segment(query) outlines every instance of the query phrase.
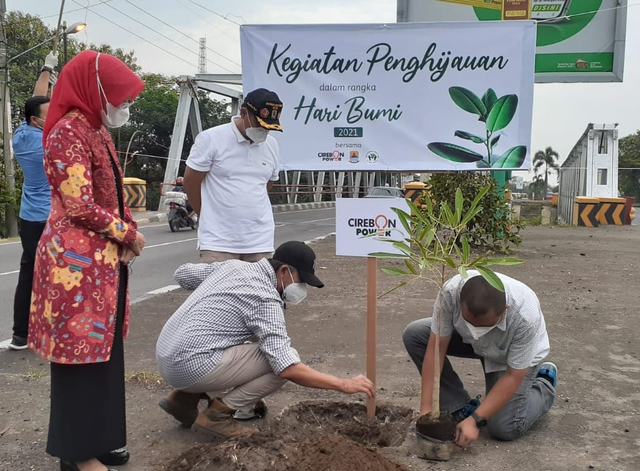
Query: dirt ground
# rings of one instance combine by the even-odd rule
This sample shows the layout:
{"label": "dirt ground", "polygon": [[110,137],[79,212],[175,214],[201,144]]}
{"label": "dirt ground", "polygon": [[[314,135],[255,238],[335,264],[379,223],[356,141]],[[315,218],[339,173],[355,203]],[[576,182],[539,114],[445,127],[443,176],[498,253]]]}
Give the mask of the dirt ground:
{"label": "dirt ground", "polygon": [[[573,470],[640,471],[640,315],[640,226],[613,227],[591,228],[535,227],[524,230],[524,242],[517,252],[526,264],[501,270],[529,285],[539,294],[551,340],[551,358],[559,367],[558,400],[549,414],[526,437],[514,442],[497,442],[483,432],[477,442],[466,450],[458,449],[452,461],[437,464],[416,459],[410,452],[411,435],[402,446],[378,448],[375,453],[411,470],[533,470],[558,471]],[[318,369],[344,377],[364,373],[365,297],[366,291],[365,260],[335,257],[334,239],[330,238],[313,245],[319,257],[319,273],[326,286],[321,291],[311,290],[307,301],[286,311],[290,335],[304,362]],[[196,453],[199,446],[190,430],[184,429],[158,408],[157,403],[170,389],[158,380],[154,357],[155,342],[162,325],[189,293],[177,291],[147,300],[133,306],[131,336],[126,343],[128,382],[127,392],[130,463],[122,468],[135,471],[168,470],[168,463],[184,453]],[[58,470],[57,462],[46,455],[49,383],[48,366],[29,353],[0,351],[0,470]],[[378,385],[380,403],[416,409],[419,399],[419,376],[401,344],[402,329],[411,321],[431,314],[435,292],[416,288],[398,291],[379,302]],[[260,427],[269,431],[271,421],[285,408],[309,400],[332,400],[362,403],[364,398],[308,389],[290,383],[267,400],[271,413]],[[484,394],[484,382],[479,361],[453,360],[472,395]],[[339,449],[333,441],[321,448],[310,437],[300,450]],[[368,445],[353,446],[345,454],[374,453]],[[395,281],[380,274],[380,292]],[[364,469],[354,464],[346,469]],[[325,470],[333,470],[328,459]]]}

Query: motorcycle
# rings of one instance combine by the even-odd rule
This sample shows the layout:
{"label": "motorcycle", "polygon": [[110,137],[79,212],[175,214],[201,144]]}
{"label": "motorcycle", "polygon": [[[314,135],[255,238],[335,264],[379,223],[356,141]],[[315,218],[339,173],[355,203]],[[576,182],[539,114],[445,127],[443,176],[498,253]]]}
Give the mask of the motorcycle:
{"label": "motorcycle", "polygon": [[197,228],[197,221],[195,217],[190,217],[186,206],[187,202],[187,198],[186,194],[179,192],[166,192],[167,199],[165,204],[169,207],[168,217],[167,218],[170,229],[172,232],[176,232],[180,230],[180,228],[189,227],[195,231]]}

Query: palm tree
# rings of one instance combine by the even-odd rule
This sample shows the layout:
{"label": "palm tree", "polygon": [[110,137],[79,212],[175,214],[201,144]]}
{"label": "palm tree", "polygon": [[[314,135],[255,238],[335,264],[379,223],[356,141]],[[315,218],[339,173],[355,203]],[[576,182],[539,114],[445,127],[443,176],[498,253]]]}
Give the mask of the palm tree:
{"label": "palm tree", "polygon": [[535,175],[534,180],[529,184],[529,188],[533,201],[538,199],[543,200],[546,195],[546,185],[544,191],[541,186],[545,184],[541,175]]}
{"label": "palm tree", "polygon": [[558,172],[559,167],[556,161],[559,157],[559,155],[552,147],[548,147],[543,151],[537,151],[533,159],[534,169],[537,175],[538,170],[544,165],[545,169],[544,171],[545,195],[548,188],[548,177],[549,169],[552,169]]}

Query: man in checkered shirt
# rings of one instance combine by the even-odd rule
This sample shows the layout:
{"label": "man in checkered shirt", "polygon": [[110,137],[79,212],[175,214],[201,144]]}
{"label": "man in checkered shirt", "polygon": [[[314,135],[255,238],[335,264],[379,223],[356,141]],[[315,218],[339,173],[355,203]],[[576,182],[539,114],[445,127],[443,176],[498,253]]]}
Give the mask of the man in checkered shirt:
{"label": "man in checkered shirt", "polygon": [[[211,438],[228,438],[250,435],[253,429],[238,425],[234,420],[263,415],[266,411],[262,398],[276,391],[289,380],[303,386],[340,391],[349,394],[364,393],[371,397],[375,396],[374,384],[364,376],[343,379],[316,371],[302,363],[288,336],[283,311],[284,302],[295,305],[305,298],[307,285],[322,288],[323,284],[315,274],[316,256],[313,250],[301,242],[292,241],[280,245],[272,258],[253,263],[236,260],[206,264],[186,264],[177,269],[175,277],[182,288],[195,290],[164,326],[157,343],[156,357],[161,375],[177,390],[160,402],[160,406],[184,425]],[[209,399],[208,392],[227,390],[221,398]],[[200,399],[207,399],[210,405],[202,412],[197,411]]]}
{"label": "man in checkered shirt", "polygon": [[[548,354],[550,349],[545,322],[537,296],[528,286],[505,275],[497,274],[504,286],[504,292],[493,287],[476,271],[469,271],[467,279],[457,275],[448,281],[436,301],[433,317],[412,322],[404,331],[403,338],[406,349],[422,375],[421,416],[431,411],[432,403],[436,318],[441,312],[440,339],[441,382],[440,386],[441,410],[450,413],[458,423],[455,440],[459,446],[468,446],[478,438],[480,428],[487,426],[490,433],[498,439],[513,440],[524,434],[542,416],[549,411],[555,400],[557,369],[552,362],[540,363]],[[484,368],[486,387],[486,397],[481,404],[478,398],[472,400],[446,356],[480,359]]]}

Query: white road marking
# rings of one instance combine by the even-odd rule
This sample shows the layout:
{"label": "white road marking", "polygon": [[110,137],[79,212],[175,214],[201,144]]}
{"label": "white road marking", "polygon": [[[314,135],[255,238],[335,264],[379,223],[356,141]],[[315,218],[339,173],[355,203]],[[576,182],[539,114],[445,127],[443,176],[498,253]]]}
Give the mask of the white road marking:
{"label": "white road marking", "polygon": [[197,236],[196,238],[183,239],[181,240],[164,243],[147,246],[145,246],[145,250],[147,249],[159,247],[172,245],[180,243],[194,241],[198,240]]}
{"label": "white road marking", "polygon": [[335,220],[335,217],[329,217],[331,218],[326,218],[313,220],[300,222],[297,224],[307,224],[324,221],[331,220]]}
{"label": "white road marking", "polygon": [[0,247],[12,245],[21,244],[21,242],[19,239],[18,241],[10,242],[0,242]]}
{"label": "white road marking", "polygon": [[12,339],[10,339],[0,342],[0,350],[3,350],[8,349],[9,344],[11,343]]}
{"label": "white road marking", "polygon": [[0,272],[0,276],[10,275],[19,273],[19,270],[15,270],[13,271],[1,273]]}

